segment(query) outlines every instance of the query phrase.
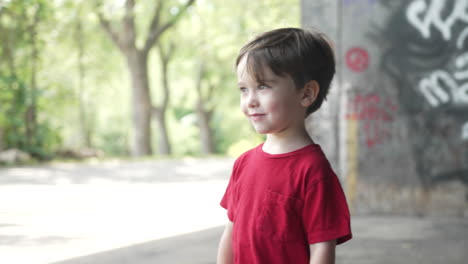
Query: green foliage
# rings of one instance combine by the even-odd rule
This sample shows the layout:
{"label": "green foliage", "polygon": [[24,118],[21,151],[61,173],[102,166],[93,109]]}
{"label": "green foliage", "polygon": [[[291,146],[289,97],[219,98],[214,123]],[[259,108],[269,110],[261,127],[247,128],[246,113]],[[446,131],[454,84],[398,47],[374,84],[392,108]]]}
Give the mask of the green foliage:
{"label": "green foliage", "polygon": [[172,147],[175,155],[198,155],[200,152],[200,143],[198,134],[199,132],[196,122],[196,115],[192,112],[185,115],[180,119],[176,121],[173,114],[169,113],[168,117],[169,125],[169,129],[172,141]]}
{"label": "green foliage", "polygon": [[6,146],[14,146],[20,148],[24,148],[26,144],[24,136],[24,125],[23,127],[24,120],[23,118],[25,114],[27,106],[26,103],[26,90],[24,82],[23,82],[15,76],[0,76],[0,86],[1,96],[0,100],[1,118],[0,117],[1,124],[5,131],[5,140]]}
{"label": "green foliage", "polygon": [[125,156],[129,155],[128,150],[128,140],[126,136],[123,132],[116,129],[117,130],[105,130],[99,138],[100,139],[96,146],[100,149],[109,155],[116,156]]}
{"label": "green foliage", "polygon": [[33,59],[36,64],[40,64],[40,57],[34,57],[34,46],[40,51],[44,44],[38,31],[42,21],[51,16],[48,2],[39,0],[35,1],[31,0],[25,3],[20,1],[13,1],[3,7],[0,19],[0,35],[2,42],[0,48],[2,60],[0,62],[0,125],[3,131],[3,136],[0,140],[4,148],[18,148],[30,153],[35,157],[42,159],[48,158],[54,149],[60,142],[60,137],[58,133],[49,123],[47,119],[38,119],[33,123],[31,117],[40,115],[42,109],[39,105],[42,90],[38,88],[32,89],[32,79],[37,69],[32,67]]}
{"label": "green foliage", "polygon": [[29,153],[38,158],[43,159],[49,158],[55,148],[60,142],[60,137],[55,129],[54,131],[46,119],[37,124],[35,132],[28,141],[26,129],[26,122],[25,117],[29,108],[29,98],[27,86],[24,81],[15,76],[0,76],[0,125],[4,131],[3,145],[7,148],[16,148],[21,149]]}
{"label": "green foliage", "polygon": [[[92,148],[100,149],[110,156],[128,156],[131,121],[130,106],[132,97],[126,61],[104,32],[96,15],[96,2],[102,2],[101,8],[116,28],[120,26],[120,18],[124,15],[122,1],[103,0],[95,1],[73,0],[52,1],[42,0],[9,1],[0,12],[0,127],[5,133],[0,146],[20,148],[42,158],[50,157],[55,151],[63,149],[77,149],[85,147],[85,132],[89,133]],[[201,64],[205,68],[201,84],[206,110],[213,110],[211,126],[214,132],[217,153],[234,155],[261,142],[264,137],[255,133],[238,109],[238,93],[234,71],[234,61],[241,46],[256,33],[284,26],[299,26],[299,0],[234,1],[198,0],[182,18],[177,25],[162,35],[162,44],[167,46],[171,42],[176,44],[174,57],[169,66],[169,77],[171,97],[167,118],[170,139],[175,156],[200,154],[200,143],[195,106],[197,99],[196,86]],[[153,0],[138,0],[135,7],[137,45],[141,47],[146,36],[155,5]],[[154,48],[150,55],[149,71],[153,104],[158,105],[161,101],[161,70]],[[34,97],[36,101],[37,122],[32,139],[27,138],[25,117]],[[169,19],[178,12],[176,8],[184,1],[164,0],[163,19]],[[30,29],[33,24],[37,32],[36,41],[38,52],[35,73],[32,67],[32,39]],[[78,54],[79,40],[83,43],[84,54],[81,59],[84,75],[80,82],[78,71],[79,59]],[[36,92],[32,92],[31,79],[34,73],[37,81]],[[80,22],[82,26],[82,36],[77,35],[77,27]],[[83,106],[84,121],[80,119],[80,105]]]}

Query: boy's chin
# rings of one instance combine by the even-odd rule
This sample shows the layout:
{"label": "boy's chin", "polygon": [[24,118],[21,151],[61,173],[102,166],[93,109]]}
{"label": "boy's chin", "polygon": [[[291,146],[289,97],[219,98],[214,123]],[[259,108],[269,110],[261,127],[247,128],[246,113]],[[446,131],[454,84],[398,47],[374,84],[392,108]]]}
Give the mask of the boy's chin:
{"label": "boy's chin", "polygon": [[269,134],[270,132],[269,130],[255,127],[256,126],[253,126],[254,130],[258,133],[264,135]]}

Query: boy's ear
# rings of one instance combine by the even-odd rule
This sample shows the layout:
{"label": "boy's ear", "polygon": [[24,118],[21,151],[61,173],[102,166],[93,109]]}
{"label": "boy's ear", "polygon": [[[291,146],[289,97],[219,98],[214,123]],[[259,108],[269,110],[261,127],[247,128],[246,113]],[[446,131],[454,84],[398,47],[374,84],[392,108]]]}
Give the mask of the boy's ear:
{"label": "boy's ear", "polygon": [[302,94],[301,103],[303,107],[309,107],[316,99],[318,95],[320,90],[320,86],[318,82],[314,80],[310,80],[312,81],[307,82],[304,86]]}

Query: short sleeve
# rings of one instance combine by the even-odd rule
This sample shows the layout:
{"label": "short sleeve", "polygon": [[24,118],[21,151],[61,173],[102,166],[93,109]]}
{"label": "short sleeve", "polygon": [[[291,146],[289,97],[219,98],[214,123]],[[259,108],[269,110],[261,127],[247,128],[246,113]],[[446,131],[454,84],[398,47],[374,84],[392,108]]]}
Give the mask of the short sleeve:
{"label": "short sleeve", "polygon": [[233,167],[232,173],[224,195],[221,200],[220,205],[227,210],[228,219],[232,222],[234,221],[234,189],[235,181],[234,179],[236,174],[237,161],[236,161]]}
{"label": "short sleeve", "polygon": [[308,243],[311,244],[328,241],[336,239],[339,245],[351,239],[352,237],[350,222],[350,216],[348,207],[345,196],[340,183],[337,177],[331,168],[325,169],[321,173],[320,177],[314,183],[310,185],[305,194],[302,215],[302,220],[307,236]]}

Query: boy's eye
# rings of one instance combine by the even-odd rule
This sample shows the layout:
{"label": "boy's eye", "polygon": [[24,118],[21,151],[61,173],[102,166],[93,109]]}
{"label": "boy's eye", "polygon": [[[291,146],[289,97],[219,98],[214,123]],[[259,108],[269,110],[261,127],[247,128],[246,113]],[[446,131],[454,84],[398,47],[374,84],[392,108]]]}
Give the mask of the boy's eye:
{"label": "boy's eye", "polygon": [[245,93],[247,90],[248,89],[244,87],[240,87],[239,89],[241,93]]}
{"label": "boy's eye", "polygon": [[264,85],[259,85],[258,88],[259,90],[263,90],[269,88],[268,86]]}

